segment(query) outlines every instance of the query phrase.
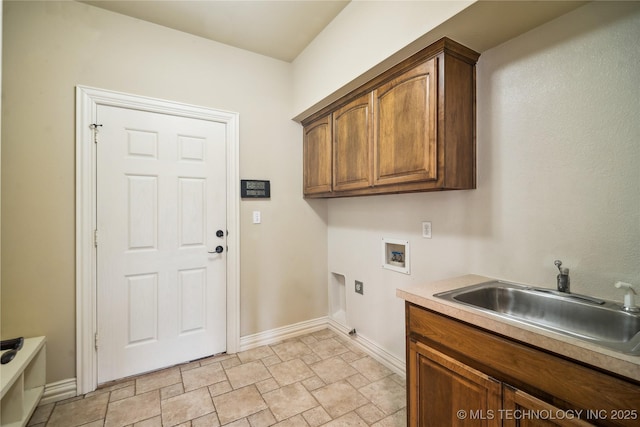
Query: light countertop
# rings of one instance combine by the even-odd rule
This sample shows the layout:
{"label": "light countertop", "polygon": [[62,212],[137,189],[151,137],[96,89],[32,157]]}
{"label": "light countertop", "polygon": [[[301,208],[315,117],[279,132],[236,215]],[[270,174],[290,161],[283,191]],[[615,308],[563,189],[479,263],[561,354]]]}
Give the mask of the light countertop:
{"label": "light countertop", "polygon": [[484,312],[465,305],[452,302],[433,296],[434,294],[498,279],[489,278],[477,275],[466,275],[453,278],[400,289],[395,292],[398,297],[422,307],[496,333],[552,352],[601,369],[640,381],[640,357],[621,353],[577,339],[505,319]]}

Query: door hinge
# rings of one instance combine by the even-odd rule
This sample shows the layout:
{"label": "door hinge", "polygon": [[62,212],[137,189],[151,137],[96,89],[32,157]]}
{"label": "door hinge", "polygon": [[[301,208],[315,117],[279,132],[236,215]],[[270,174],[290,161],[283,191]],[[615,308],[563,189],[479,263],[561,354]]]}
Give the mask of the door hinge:
{"label": "door hinge", "polygon": [[96,228],[94,231],[94,247],[97,247],[98,245],[98,231]]}
{"label": "door hinge", "polygon": [[98,350],[98,333],[96,332],[94,336],[94,340],[95,350]]}
{"label": "door hinge", "polygon": [[94,132],[94,144],[97,144],[98,140],[97,136],[98,132],[98,127],[102,127],[104,125],[95,123],[93,124],[91,124],[90,127]]}

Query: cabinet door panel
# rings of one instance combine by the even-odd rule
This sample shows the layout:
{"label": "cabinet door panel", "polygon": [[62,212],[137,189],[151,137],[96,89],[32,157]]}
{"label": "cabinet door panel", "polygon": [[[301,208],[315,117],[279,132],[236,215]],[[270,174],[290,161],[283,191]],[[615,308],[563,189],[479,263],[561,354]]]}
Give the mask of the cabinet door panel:
{"label": "cabinet door panel", "polygon": [[304,173],[304,195],[330,192],[332,188],[331,183],[332,160],[331,159],[331,116],[329,115],[315,121],[304,128]]}
{"label": "cabinet door panel", "polygon": [[370,187],[371,182],[371,163],[370,158],[372,133],[371,124],[371,95],[370,93],[354,100],[333,113],[333,166],[333,180],[334,190],[340,191]]}
{"label": "cabinet door panel", "polygon": [[504,427],[586,427],[594,425],[574,417],[578,413],[584,413],[587,411],[573,412],[565,412],[554,406],[538,399],[520,390],[518,390],[510,386],[504,385],[503,390],[504,407],[501,415]]}
{"label": "cabinet door panel", "polygon": [[473,426],[487,427],[500,426],[499,411],[501,404],[501,384],[494,379],[466,365],[417,341],[411,341],[409,350],[410,376],[417,380],[410,381],[409,400],[409,412],[410,427]]}
{"label": "cabinet door panel", "polygon": [[437,59],[433,58],[392,80],[374,91],[374,121],[375,125],[374,146],[374,185],[396,184],[418,181],[433,181],[437,179],[437,132],[436,125],[437,113],[436,109],[437,91],[436,64]]}

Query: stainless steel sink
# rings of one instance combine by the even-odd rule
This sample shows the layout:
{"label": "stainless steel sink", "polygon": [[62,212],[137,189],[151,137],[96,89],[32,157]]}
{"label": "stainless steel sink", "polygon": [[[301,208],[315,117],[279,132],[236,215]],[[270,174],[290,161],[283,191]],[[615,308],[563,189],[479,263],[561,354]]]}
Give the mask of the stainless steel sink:
{"label": "stainless steel sink", "polygon": [[620,304],[576,294],[570,294],[553,291],[549,289],[529,287],[502,281],[493,281],[436,294],[434,296],[470,306],[476,309],[501,317],[577,338],[624,353],[640,355],[640,315],[623,311]]}

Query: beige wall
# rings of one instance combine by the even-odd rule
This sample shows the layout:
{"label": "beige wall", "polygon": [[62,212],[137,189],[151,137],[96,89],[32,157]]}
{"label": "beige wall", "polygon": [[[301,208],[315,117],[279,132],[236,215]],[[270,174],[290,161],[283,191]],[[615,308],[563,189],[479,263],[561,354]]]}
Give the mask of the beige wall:
{"label": "beige wall", "polygon": [[560,0],[551,2],[452,0],[421,0],[415,1],[382,0],[378,1],[351,1],[341,12],[307,47],[293,62],[294,118],[300,121],[365,83],[410,56],[445,36],[457,41],[478,52],[483,52],[585,4],[583,0]]}
{"label": "beige wall", "polygon": [[[240,112],[240,178],[271,179],[272,196],[269,201],[241,201],[241,335],[247,335],[326,315],[326,202],[306,203],[301,199],[301,126],[291,121],[291,68],[289,64],[75,2],[5,2],[3,35],[2,186],[2,337],[44,335],[48,337],[48,383],[75,377],[75,347],[74,86],[83,85]],[[251,224],[251,211],[262,210],[262,225]]]}
{"label": "beige wall", "polygon": [[[619,300],[622,296],[610,286],[617,279],[640,284],[640,168],[639,90],[635,77],[640,66],[639,3],[592,3],[482,54],[478,67],[478,190],[312,201],[301,199],[301,130],[288,119],[363,71],[350,53],[329,43],[321,50],[316,44],[292,65],[73,2],[5,2],[3,35],[2,186],[2,336],[47,334],[49,341],[48,382],[75,377],[74,178],[74,86],[80,84],[240,112],[241,177],[272,180],[271,201],[241,201],[241,333],[246,335],[325,315],[328,271],[346,273],[348,322],[359,332],[402,360],[404,356],[402,302],[395,297],[395,288],[470,272],[552,287],[555,280],[554,258],[561,258],[571,270],[573,291]],[[380,237],[407,238],[413,247],[411,276],[380,269]],[[322,62],[332,64],[331,49],[346,62],[324,81],[300,80],[305,66]],[[324,32],[321,39],[330,41],[361,16],[345,10],[338,33]],[[420,238],[420,221],[433,221],[433,239]],[[374,50],[356,59],[375,64],[393,51],[379,57]],[[352,293],[354,279],[365,281],[365,296]],[[262,210],[263,225],[251,225],[251,211]],[[415,33],[399,35],[410,43]]]}
{"label": "beige wall", "polygon": [[[395,297],[395,288],[469,273],[473,273],[554,288],[557,271],[552,262],[559,257],[570,270],[573,291],[621,301],[623,294],[612,286],[617,279],[640,285],[640,115],[640,86],[637,79],[640,68],[640,3],[618,3],[596,2],[585,6],[481,54],[477,69],[477,150],[478,185],[476,190],[339,199],[329,200],[329,270],[346,274],[347,292],[347,319],[350,327],[400,359],[404,359],[403,301]],[[381,237],[403,238],[411,241],[411,276],[380,269]],[[433,239],[421,238],[421,221],[432,221]],[[354,280],[364,281],[364,296],[354,294]]]}
{"label": "beige wall", "polygon": [[474,3],[477,0],[415,1],[395,1],[351,1],[341,12],[309,45],[293,62],[294,114],[300,113],[378,65],[415,40]]}

